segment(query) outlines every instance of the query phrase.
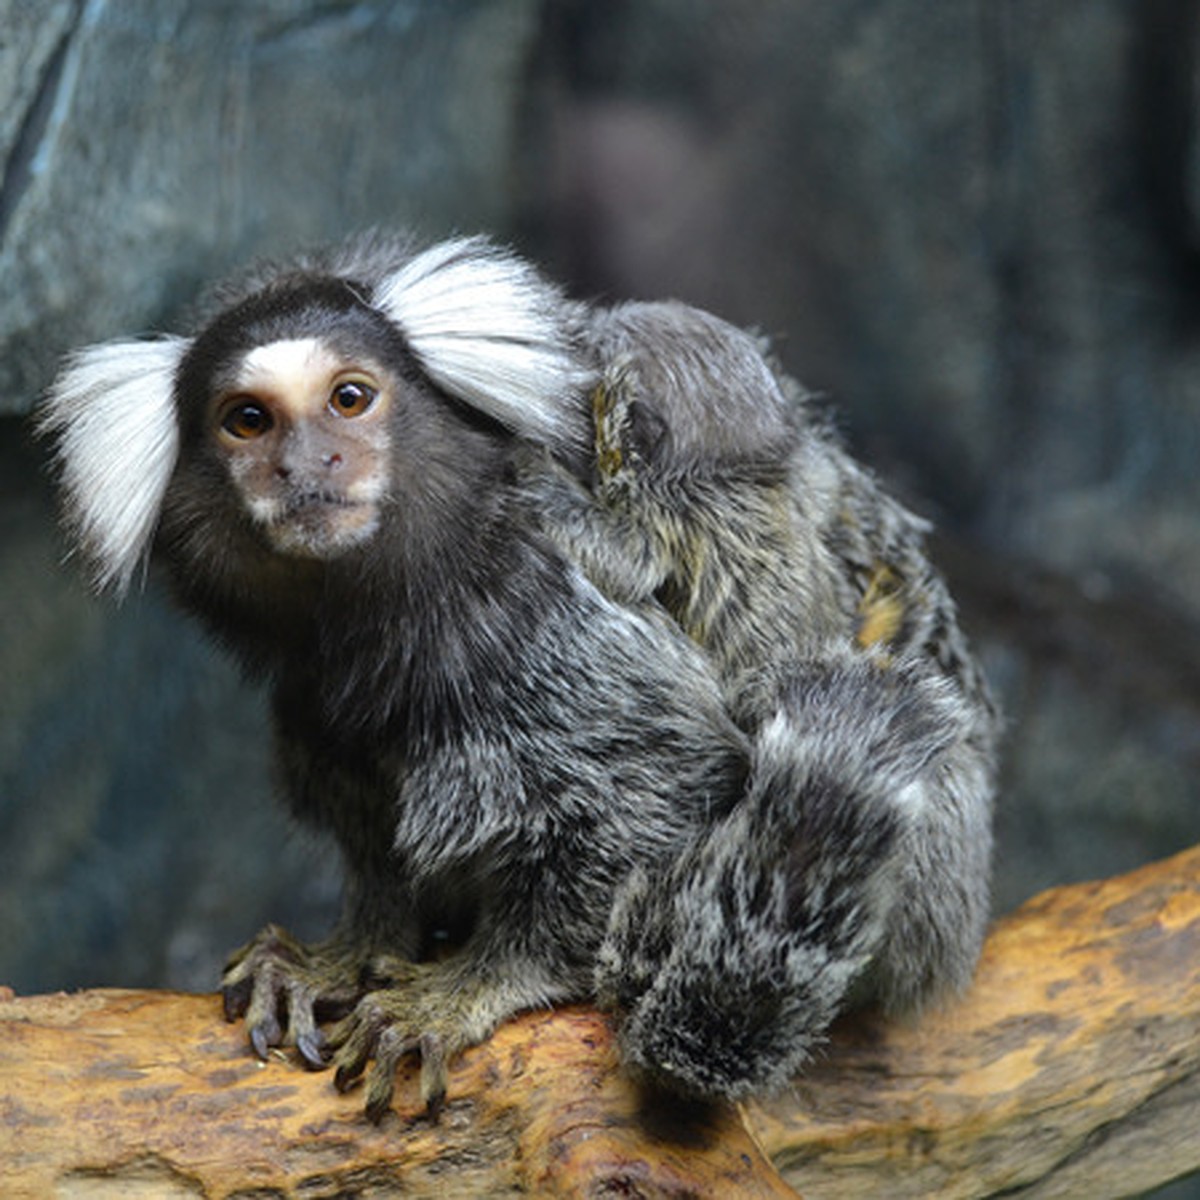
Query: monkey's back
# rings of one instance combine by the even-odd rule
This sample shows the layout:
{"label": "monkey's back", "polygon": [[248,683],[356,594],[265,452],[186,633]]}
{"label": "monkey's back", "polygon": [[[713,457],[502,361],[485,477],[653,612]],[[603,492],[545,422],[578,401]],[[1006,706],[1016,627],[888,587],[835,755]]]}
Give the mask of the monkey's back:
{"label": "monkey's back", "polygon": [[780,369],[763,341],[707,313],[673,302],[627,304],[591,313],[585,334],[600,364],[601,382],[592,394],[596,460],[590,488],[598,519],[555,530],[601,586],[624,598],[657,600],[712,658],[732,700],[758,672],[783,660],[820,656],[831,645],[874,654],[880,662],[917,658],[955,682],[980,716],[981,736],[995,719],[981,674],[962,634],[952,599],[924,544],[929,525],[893,498],[848,454],[826,416],[802,387]]}

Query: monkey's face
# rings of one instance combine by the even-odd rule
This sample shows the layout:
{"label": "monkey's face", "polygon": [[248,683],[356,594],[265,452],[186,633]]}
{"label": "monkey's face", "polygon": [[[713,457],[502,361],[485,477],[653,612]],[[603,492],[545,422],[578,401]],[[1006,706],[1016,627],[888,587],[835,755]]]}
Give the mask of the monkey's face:
{"label": "monkey's face", "polygon": [[376,531],[387,490],[390,457],[389,412],[395,401],[393,376],[381,365],[363,356],[350,357],[315,336],[274,341],[247,352],[212,401],[208,415],[208,436],[227,469],[246,513],[278,554],[328,560],[367,540]]}
{"label": "monkey's face", "polygon": [[316,579],[319,563],[385,539],[393,557],[401,545],[435,557],[451,511],[467,521],[487,470],[497,465],[506,435],[535,440],[583,462],[592,441],[586,394],[596,379],[590,358],[576,345],[573,310],[531,267],[482,239],[453,239],[414,254],[406,239],[368,237],[317,260],[257,270],[223,291],[227,302],[191,337],[118,340],[83,349],[65,363],[40,410],[39,430],[55,439],[69,532],[90,563],[97,586],[124,593],[154,546],[193,591],[254,597],[265,575]]}

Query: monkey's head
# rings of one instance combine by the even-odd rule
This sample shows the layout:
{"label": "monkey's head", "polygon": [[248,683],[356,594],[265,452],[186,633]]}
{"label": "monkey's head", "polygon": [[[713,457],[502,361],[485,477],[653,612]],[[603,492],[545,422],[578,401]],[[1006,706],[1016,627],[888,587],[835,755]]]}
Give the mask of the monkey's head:
{"label": "monkey's head", "polygon": [[419,506],[424,486],[454,470],[450,452],[438,437],[438,418],[456,409],[556,450],[575,454],[587,444],[586,406],[580,397],[589,377],[569,335],[569,305],[531,267],[479,237],[441,243],[415,255],[393,242],[365,241],[318,267],[304,266],[270,274],[223,309],[193,337],[105,343],[76,353],[55,382],[40,413],[40,429],[55,438],[69,532],[89,561],[97,586],[123,592],[145,557],[164,515],[179,536],[216,540],[238,529],[252,531],[268,555],[311,561],[335,559],[372,538],[398,494]]}
{"label": "monkey's head", "polygon": [[337,278],[302,275],[276,283],[221,314],[189,345],[176,371],[175,388],[182,453],[175,486],[190,522],[200,521],[205,503],[216,502],[244,516],[274,553],[301,558],[328,560],[369,539],[378,527],[392,481],[394,438],[409,424],[416,441],[429,421],[428,386],[398,329],[386,316],[363,301],[353,285]]}

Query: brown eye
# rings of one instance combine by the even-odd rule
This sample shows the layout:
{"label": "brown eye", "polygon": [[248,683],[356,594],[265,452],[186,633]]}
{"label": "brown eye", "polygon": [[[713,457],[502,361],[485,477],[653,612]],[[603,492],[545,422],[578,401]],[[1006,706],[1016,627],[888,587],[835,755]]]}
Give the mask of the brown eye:
{"label": "brown eye", "polygon": [[377,390],[365,383],[354,381],[347,381],[336,386],[330,398],[330,408],[339,415],[345,417],[357,417],[366,412],[372,405],[377,395]]}
{"label": "brown eye", "polygon": [[243,440],[250,440],[258,437],[270,430],[274,424],[274,420],[266,408],[256,402],[243,402],[235,405],[228,410],[222,419],[221,426],[225,431],[234,437]]}

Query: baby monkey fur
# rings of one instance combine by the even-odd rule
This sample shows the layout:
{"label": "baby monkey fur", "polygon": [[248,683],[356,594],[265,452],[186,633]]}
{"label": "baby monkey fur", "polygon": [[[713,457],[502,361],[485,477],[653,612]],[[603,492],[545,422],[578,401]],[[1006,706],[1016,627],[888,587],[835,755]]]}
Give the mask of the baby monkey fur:
{"label": "baby monkey fur", "polygon": [[907,1009],[969,980],[986,922],[996,717],[944,586],[923,551],[924,526],[860,469],[756,338],[678,302],[592,306],[568,300],[525,261],[479,237],[421,247],[376,235],[227,284],[196,335],[96,345],[69,359],[41,410],[41,429],[55,439],[68,530],[100,587],[123,593],[150,552],[164,563],[178,596],[271,692],[283,791],[292,812],[337,839],[348,879],[344,916],[328,941],[304,946],[272,926],[234,956],[223,979],[227,1014],[245,1017],[255,1050],[291,1043],[315,1066],[333,1061],[341,1088],[367,1073],[367,1112],[387,1112],[397,1063],[419,1054],[424,1102],[437,1109],[449,1059],[520,1009],[590,998],[613,1012],[626,1065],[653,1085],[726,1100],[781,1087],[813,1054],[835,1014],[854,1001]]}

